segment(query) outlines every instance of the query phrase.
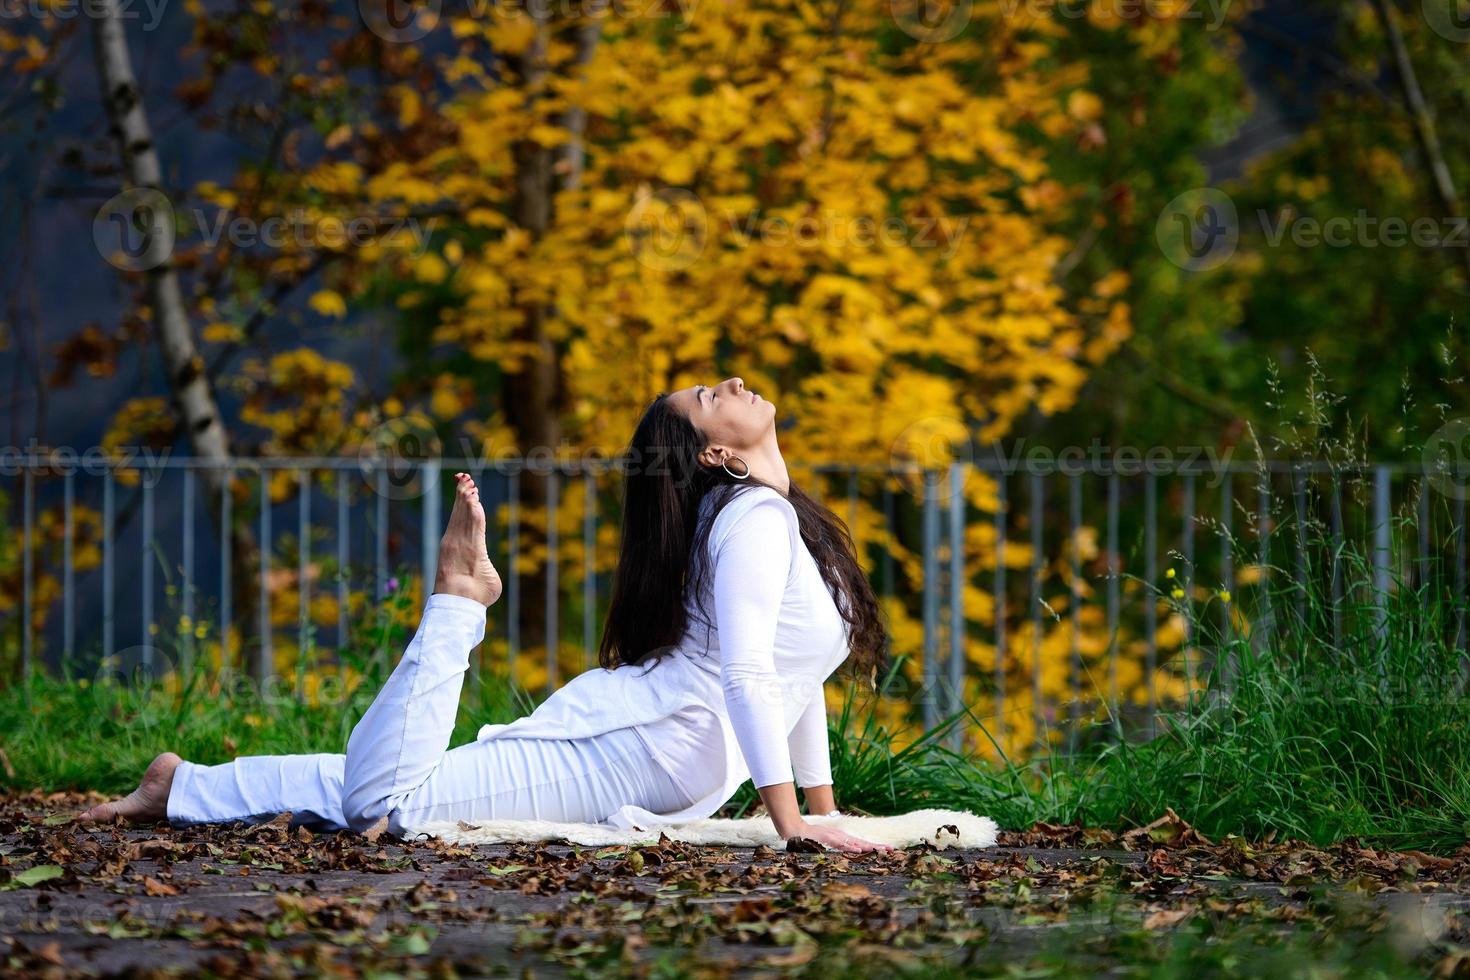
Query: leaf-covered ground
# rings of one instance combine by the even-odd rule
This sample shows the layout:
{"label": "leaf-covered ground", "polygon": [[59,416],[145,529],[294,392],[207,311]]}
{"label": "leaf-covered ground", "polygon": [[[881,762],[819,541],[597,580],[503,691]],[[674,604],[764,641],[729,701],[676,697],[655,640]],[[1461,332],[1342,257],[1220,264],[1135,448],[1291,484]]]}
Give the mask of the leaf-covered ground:
{"label": "leaf-covered ground", "polygon": [[1282,975],[1314,964],[1321,976],[1470,976],[1470,845],[1452,857],[1378,851],[1346,843],[1320,850],[1294,842],[1208,841],[1171,815],[1128,834],[1038,824],[986,850],[916,848],[886,856],[847,857],[827,852],[700,848],[665,841],[656,846],[589,848],[562,844],[468,847],[375,834],[314,834],[283,819],[267,824],[189,829],[76,826],[68,819],[85,801],[78,795],[18,796],[0,804],[0,971],[11,976],[392,974],[725,976],[785,973],[830,976],[1087,976]]}

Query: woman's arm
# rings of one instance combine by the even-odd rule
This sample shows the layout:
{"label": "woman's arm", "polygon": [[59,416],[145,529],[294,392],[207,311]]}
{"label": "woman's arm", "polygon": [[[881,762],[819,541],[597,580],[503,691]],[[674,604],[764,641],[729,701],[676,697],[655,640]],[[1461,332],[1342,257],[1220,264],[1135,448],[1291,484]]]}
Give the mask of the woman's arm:
{"label": "woman's arm", "polygon": [[731,723],[752,779],[779,833],[784,839],[802,827],[785,732],[784,692],[774,666],[774,645],[777,620],[789,572],[792,555],[788,518],[777,500],[761,500],[740,516],[715,555],[713,596],[720,643],[722,688]]}
{"label": "woman's arm", "polygon": [[806,706],[788,738],[788,745],[797,784],[803,790],[808,814],[826,814],[834,808],[829,748],[828,722],[824,692],[821,683],[816,683]]}
{"label": "woman's arm", "polygon": [[888,846],[864,840],[834,827],[806,824],[799,811],[785,724],[785,690],[773,664],[776,625],[792,559],[792,542],[788,515],[781,501],[772,498],[758,502],[739,517],[739,523],[717,548],[713,588],[717,630],[720,638],[722,688],[731,723],[753,781],[778,833],[783,839],[799,836],[851,853],[893,850]]}

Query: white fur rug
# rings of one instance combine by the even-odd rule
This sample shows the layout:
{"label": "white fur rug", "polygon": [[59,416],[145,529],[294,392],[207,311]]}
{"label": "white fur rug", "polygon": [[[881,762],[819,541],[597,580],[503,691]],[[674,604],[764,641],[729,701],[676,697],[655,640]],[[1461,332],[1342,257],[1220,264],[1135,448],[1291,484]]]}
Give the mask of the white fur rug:
{"label": "white fur rug", "polygon": [[[437,837],[453,843],[489,844],[562,840],[586,846],[656,844],[661,832],[673,840],[694,844],[751,847],[763,844],[780,850],[785,847],[767,816],[737,819],[706,819],[642,830],[622,830],[603,825],[526,820],[494,820],[475,823],[430,823],[415,828],[415,833]],[[813,824],[835,825],[856,836],[897,847],[931,844],[937,847],[983,848],[995,846],[998,827],[992,819],[963,811],[940,809],[923,809],[896,816],[809,816],[804,819]]]}

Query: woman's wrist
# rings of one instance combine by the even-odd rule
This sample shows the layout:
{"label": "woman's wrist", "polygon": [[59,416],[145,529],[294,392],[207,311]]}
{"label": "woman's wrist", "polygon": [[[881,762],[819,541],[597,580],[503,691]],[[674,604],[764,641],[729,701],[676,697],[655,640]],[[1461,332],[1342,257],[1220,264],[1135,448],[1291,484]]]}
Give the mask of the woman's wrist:
{"label": "woman's wrist", "polygon": [[788,823],[776,824],[776,830],[779,837],[784,840],[794,836],[798,836],[803,830],[807,828],[807,824],[803,818],[798,817],[794,823]]}
{"label": "woman's wrist", "polygon": [[836,809],[835,797],[831,783],[822,785],[804,787],[803,792],[808,814],[817,815],[828,815]]}
{"label": "woman's wrist", "polygon": [[758,787],[758,793],[778,834],[784,839],[792,835],[805,826],[797,801],[795,784],[790,781]]}

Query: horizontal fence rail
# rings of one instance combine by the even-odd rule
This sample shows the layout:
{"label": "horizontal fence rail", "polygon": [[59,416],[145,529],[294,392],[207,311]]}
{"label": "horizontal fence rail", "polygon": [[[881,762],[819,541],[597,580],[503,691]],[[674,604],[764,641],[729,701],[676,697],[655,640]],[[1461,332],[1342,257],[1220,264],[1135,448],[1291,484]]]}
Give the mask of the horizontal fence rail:
{"label": "horizontal fence rail", "polygon": [[[1150,733],[1162,708],[1210,676],[1227,688],[1231,664],[1216,637],[1241,608],[1241,591],[1254,588],[1248,617],[1258,638],[1286,617],[1311,618],[1305,590],[1274,592],[1261,581],[1318,583],[1332,601],[1326,630],[1340,639],[1345,576],[1339,563],[1345,542],[1363,542],[1380,600],[1397,584],[1440,583],[1456,605],[1453,641],[1465,650],[1465,492],[1416,466],[1389,463],[1346,466],[1315,461],[1125,468],[1093,460],[1043,468],[998,460],[958,462],[936,470],[887,466],[791,466],[795,480],[854,530],[864,564],[889,614],[912,618],[917,690],[907,695],[925,729],[968,708],[996,745],[1016,745],[1011,729],[1031,744],[1076,746],[1099,711]],[[577,669],[594,665],[620,524],[618,471],[614,461],[403,460],[378,457],[76,460],[30,455],[0,465],[0,486],[20,565],[5,632],[22,676],[37,668],[123,661],[148,673],[188,666],[210,636],[258,680],[276,675],[291,644],[297,691],[318,655],[349,647],[363,617],[386,597],[431,582],[456,470],[474,474],[490,519],[490,552],[506,583],[490,635],[511,674],[528,647],[539,651],[539,685],[549,693]],[[243,622],[238,597],[254,594],[253,622]],[[977,741],[969,725],[953,731],[954,745]],[[335,623],[313,605],[324,598],[335,601]],[[278,600],[295,592],[293,610]],[[367,596],[355,610],[354,589]]]}

